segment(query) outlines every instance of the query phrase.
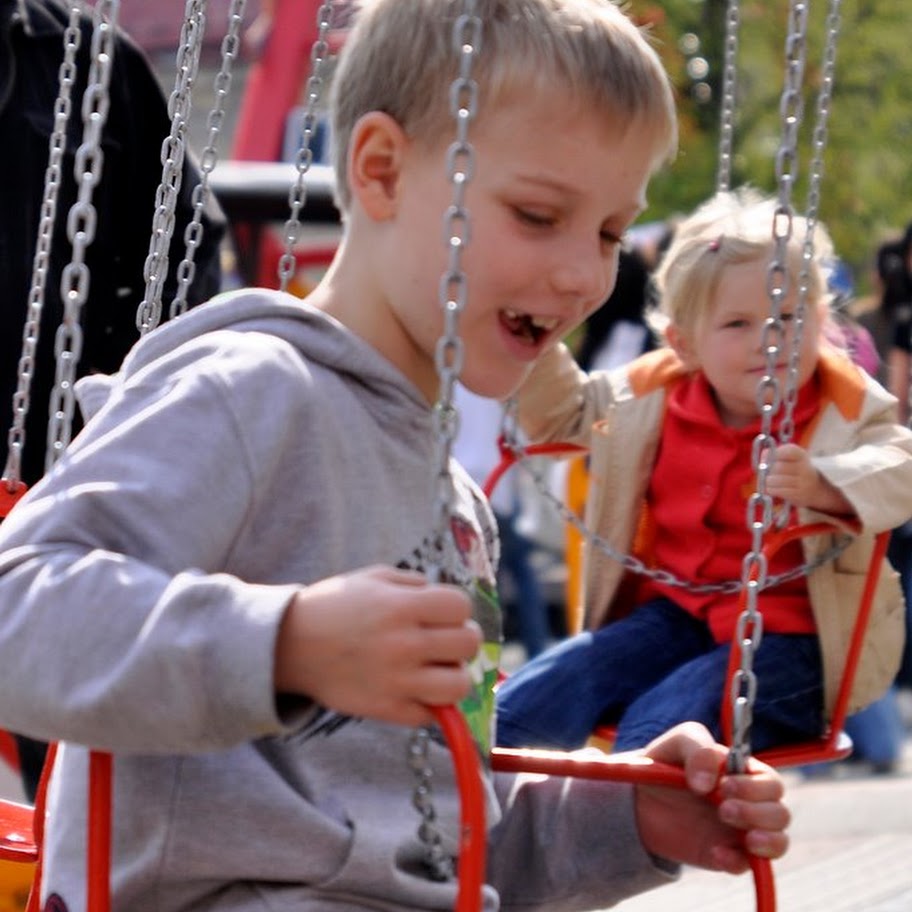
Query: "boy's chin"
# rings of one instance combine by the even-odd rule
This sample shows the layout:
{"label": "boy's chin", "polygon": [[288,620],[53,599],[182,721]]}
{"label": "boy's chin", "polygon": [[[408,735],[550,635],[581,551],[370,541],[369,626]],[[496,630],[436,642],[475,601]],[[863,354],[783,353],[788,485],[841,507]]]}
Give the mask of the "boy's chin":
{"label": "boy's chin", "polygon": [[517,393],[529,371],[525,371],[522,375],[505,380],[494,380],[490,378],[483,378],[476,383],[460,378],[464,386],[471,392],[479,396],[502,401],[510,398]]}

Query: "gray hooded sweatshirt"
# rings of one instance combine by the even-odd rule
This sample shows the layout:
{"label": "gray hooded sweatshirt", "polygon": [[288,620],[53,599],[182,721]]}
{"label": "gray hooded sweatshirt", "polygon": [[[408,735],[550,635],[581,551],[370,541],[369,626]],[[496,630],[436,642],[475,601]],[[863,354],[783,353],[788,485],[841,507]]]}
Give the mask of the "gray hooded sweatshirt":
{"label": "gray hooded sweatshirt", "polygon": [[[407,763],[408,729],[340,715],[304,699],[276,696],[273,685],[273,648],[284,609],[298,586],[373,563],[424,568],[433,521],[434,434],[431,411],[415,387],[373,349],[330,317],[279,291],[248,290],[226,294],[145,336],[116,375],[82,380],[80,402],[90,421],[52,472],[30,491],[0,527],[0,725],[33,737],[62,742],[50,789],[43,893],[60,897],[56,909],[84,910],[86,745],[114,753],[113,905],[115,912],[349,912],[356,909],[451,909],[457,886],[428,878],[412,800],[415,778]],[[629,786],[496,774],[489,778],[489,855],[485,908],[601,909],[674,876],[645,853],[637,837]],[[500,639],[493,582],[494,525],[482,496],[455,466],[454,560],[474,581],[490,658]],[[448,750],[432,741],[433,790],[445,846],[456,847],[457,801]]]}

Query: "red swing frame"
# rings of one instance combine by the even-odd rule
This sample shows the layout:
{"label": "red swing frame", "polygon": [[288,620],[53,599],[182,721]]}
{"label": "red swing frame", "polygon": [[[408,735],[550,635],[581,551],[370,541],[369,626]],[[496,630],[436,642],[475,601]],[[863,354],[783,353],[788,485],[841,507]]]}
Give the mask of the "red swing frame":
{"label": "red swing frame", "polygon": [[[449,706],[433,709],[452,754],[460,802],[459,877],[456,912],[479,912],[485,873],[486,835],[482,774],[477,748],[459,709]],[[524,772],[686,788],[683,769],[642,758],[619,755],[583,756],[571,753],[495,748],[490,755],[493,771]],[[88,791],[89,799],[87,845],[87,907],[90,912],[110,912],[110,866],[112,842],[112,792],[113,760],[111,754],[93,750],[90,754]],[[25,912],[40,912],[42,853],[46,793],[58,746],[51,744],[42,773],[35,806],[0,799],[0,859],[35,865],[33,882]],[[775,912],[775,887],[770,860],[751,857],[754,880],[757,912]],[[487,495],[516,459],[516,454],[502,444],[503,460],[484,486]],[[563,444],[546,444],[528,448],[527,452],[539,454],[584,453],[584,448]],[[0,503],[0,516],[5,516],[26,489],[23,484]],[[843,709],[847,705],[849,689],[839,695]],[[852,653],[857,664],[858,649]]]}
{"label": "red swing frame", "polygon": [[[889,544],[890,530],[877,533],[865,577],[865,581],[849,644],[833,711],[826,730],[819,738],[758,752],[755,756],[764,763],[777,768],[784,768],[843,759],[851,755],[852,743],[844,728],[861,652],[869,621],[881,567]],[[787,543],[809,536],[843,531],[844,527],[834,522],[820,521],[789,526],[768,534],[763,551],[768,560]],[[519,461],[520,454],[501,439],[499,446],[502,460],[490,473],[483,486],[484,493],[489,497],[500,478]],[[563,442],[528,445],[524,450],[525,455],[581,456],[588,452],[584,446]],[[722,699],[721,725],[725,744],[732,742],[732,708],[730,700]],[[731,649],[725,692],[730,694],[733,678],[738,666],[738,650]],[[610,742],[613,732],[609,725],[596,729],[595,736]],[[743,589],[739,597],[739,609],[744,610],[747,592]]]}
{"label": "red swing frame", "polygon": [[[434,707],[434,712],[452,754],[457,785],[460,796],[460,823],[458,885],[455,912],[479,912],[487,858],[483,775],[476,745],[461,712],[455,706]],[[493,749],[491,756],[492,768],[497,771],[524,772],[686,788],[683,769],[640,757],[584,756],[547,751]],[[87,909],[91,912],[110,912],[110,879],[112,800],[112,756],[107,752],[91,751],[89,773],[89,808],[87,842]],[[51,744],[43,772],[35,807],[8,801],[0,801],[0,860],[35,864],[34,878],[25,912],[41,912],[40,899],[45,796],[56,753],[56,745]],[[775,889],[771,861],[753,856],[751,863],[754,878],[757,912],[775,912]]]}
{"label": "red swing frame", "polygon": [[[452,754],[460,802],[459,877],[456,912],[479,912],[485,872],[486,836],[482,774],[476,746],[460,711],[452,706],[435,708],[435,714]],[[493,771],[525,772],[687,788],[682,769],[640,757],[578,755],[571,753],[494,748],[490,761]],[[112,788],[113,762],[111,754],[94,750],[90,754],[88,791],[89,801],[87,843],[87,907],[90,912],[110,912],[110,866],[112,842]],[[42,774],[35,807],[17,802],[0,800],[0,859],[35,865],[33,882],[25,912],[40,912],[42,852],[46,793],[56,754],[57,744],[51,744]],[[754,879],[757,912],[775,912],[775,887],[770,860],[753,857],[751,862]],[[487,494],[517,456],[502,445],[503,461],[484,487]],[[568,444],[543,445],[527,450],[539,454],[567,453]],[[0,513],[3,517],[25,489],[24,485],[12,494]],[[568,451],[583,453],[582,447],[570,447]],[[844,696],[843,709],[848,702],[848,688]]]}

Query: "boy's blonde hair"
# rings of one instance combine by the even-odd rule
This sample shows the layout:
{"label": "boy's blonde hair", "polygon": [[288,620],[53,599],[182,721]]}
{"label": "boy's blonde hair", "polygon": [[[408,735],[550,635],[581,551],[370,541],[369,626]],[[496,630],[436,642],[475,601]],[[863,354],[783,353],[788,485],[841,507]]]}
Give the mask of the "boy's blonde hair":
{"label": "boy's blonde hair", "polygon": [[[673,154],[677,139],[675,104],[668,77],[658,57],[640,30],[611,0],[477,0],[476,11],[482,22],[480,49],[471,74],[479,85],[479,117],[510,89],[533,93],[551,86],[566,88],[573,97],[625,126],[640,122],[654,133],[656,166]],[[449,105],[449,88],[457,73],[458,53],[452,38],[454,21],[462,12],[462,0],[361,0],[353,29],[347,37],[333,79],[331,102],[337,201],[344,212],[351,205],[346,168],[351,133],[358,119],[369,111],[383,111],[394,118],[411,138],[436,144],[455,137],[455,126]],[[549,124],[542,123],[542,142],[548,142]]]}
{"label": "boy's blonde hair", "polygon": [[[660,329],[671,323],[687,334],[694,333],[709,314],[712,300],[721,274],[726,267],[765,259],[771,261],[775,250],[774,223],[779,203],[748,186],[714,195],[676,226],[673,239],[654,274],[654,282],[658,293]],[[814,234],[814,256],[809,264],[807,306],[820,308],[823,314],[831,300],[827,290],[826,263],[832,262],[833,247],[826,229],[818,221]],[[795,215],[787,245],[787,266],[789,290],[797,293],[803,260],[808,223],[804,217]]]}

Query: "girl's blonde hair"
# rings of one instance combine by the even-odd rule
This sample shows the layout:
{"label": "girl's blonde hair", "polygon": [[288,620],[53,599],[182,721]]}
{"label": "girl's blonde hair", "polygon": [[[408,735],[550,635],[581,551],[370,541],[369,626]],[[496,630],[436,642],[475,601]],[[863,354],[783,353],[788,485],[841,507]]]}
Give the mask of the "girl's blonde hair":
{"label": "girl's blonde hair", "polygon": [[[472,77],[478,84],[479,117],[510,90],[533,94],[551,86],[565,88],[583,104],[617,121],[622,128],[643,123],[653,134],[656,166],[672,155],[678,141],[674,96],[664,66],[640,29],[610,0],[477,0],[476,12],[482,23],[479,55],[473,63]],[[361,0],[354,27],[347,37],[333,79],[331,101],[337,200],[344,212],[351,203],[346,171],[350,135],[358,119],[370,111],[382,111],[393,117],[410,137],[438,144],[455,137],[455,124],[450,108],[450,87],[457,73],[458,53],[453,44],[453,26],[463,7],[461,0]],[[548,142],[549,124],[542,123],[542,142]]]}
{"label": "girl's blonde hair", "polygon": [[[749,187],[716,194],[677,225],[673,239],[654,274],[654,281],[658,295],[660,330],[671,323],[687,334],[693,333],[708,315],[720,275],[727,267],[766,258],[771,261],[775,250],[774,227],[778,206],[777,201]],[[833,246],[826,229],[818,222],[814,230],[813,245],[814,255],[808,265],[807,307],[828,308],[830,298],[827,289],[827,263],[833,260]],[[792,230],[787,242],[787,268],[789,289],[797,291],[803,262],[808,223],[804,217],[795,215],[792,220]]]}

